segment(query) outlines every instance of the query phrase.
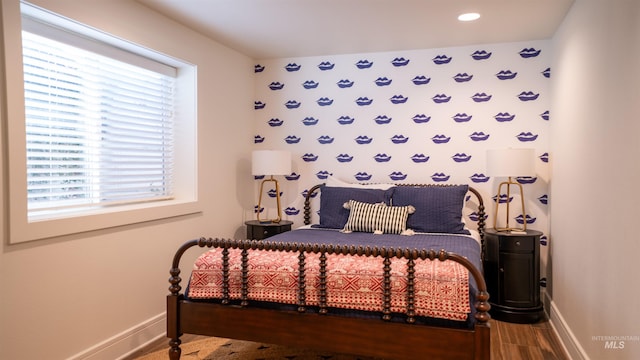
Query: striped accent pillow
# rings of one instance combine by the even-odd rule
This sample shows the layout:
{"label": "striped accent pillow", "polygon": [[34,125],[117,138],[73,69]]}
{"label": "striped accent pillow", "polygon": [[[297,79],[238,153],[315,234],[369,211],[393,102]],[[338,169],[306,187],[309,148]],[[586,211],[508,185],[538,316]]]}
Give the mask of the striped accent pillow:
{"label": "striped accent pillow", "polygon": [[349,200],[343,207],[350,209],[348,220],[342,232],[370,232],[378,234],[386,233],[391,234],[407,234],[407,229],[406,227],[408,215],[414,212],[415,208],[411,205],[403,206],[389,206],[383,203],[366,203],[353,200]]}

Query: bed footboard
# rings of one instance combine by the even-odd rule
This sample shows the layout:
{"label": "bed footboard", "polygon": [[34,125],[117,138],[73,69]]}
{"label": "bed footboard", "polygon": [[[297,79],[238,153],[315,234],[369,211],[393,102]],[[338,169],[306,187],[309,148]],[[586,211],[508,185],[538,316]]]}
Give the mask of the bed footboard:
{"label": "bed footboard", "polygon": [[[203,307],[210,304],[190,303],[192,311],[199,312],[198,316],[187,316],[183,312],[184,295],[179,292],[182,290],[179,263],[185,251],[194,246],[222,248],[223,274],[223,293],[222,304],[215,307],[216,311],[220,311],[220,307],[229,309],[229,314],[242,314],[243,308],[249,309],[248,292],[248,250],[297,252],[299,261],[297,314],[281,315],[289,317],[289,323],[304,321],[306,316],[313,316],[317,324],[318,315],[330,321],[356,322],[361,320],[334,320],[323,315],[327,313],[326,280],[327,276],[326,255],[334,254],[382,257],[384,266],[382,320],[378,321],[382,334],[386,325],[391,324],[391,258],[407,259],[407,304],[405,314],[408,325],[394,324],[386,329],[396,328],[398,325],[413,328],[427,328],[426,326],[412,325],[415,321],[414,295],[415,261],[419,259],[424,260],[454,261],[465,267],[473,277],[477,286],[475,309],[475,327],[471,333],[463,331],[452,331],[451,335],[460,335],[460,345],[472,347],[471,351],[477,359],[489,359],[489,296],[482,273],[466,258],[457,254],[440,250],[421,251],[408,249],[301,244],[250,240],[208,239],[202,238],[186,242],[176,252],[170,272],[170,293],[167,297],[167,336],[170,340],[169,357],[173,360],[179,359],[181,351],[180,346],[184,323],[197,320],[184,320],[182,316],[201,319],[199,324],[191,327],[200,329],[198,334],[244,338],[248,340],[269,338],[255,336],[255,329],[246,330],[253,333],[242,336],[229,327],[227,333],[217,330],[226,326],[218,323],[223,319],[218,315],[208,320],[202,315]],[[320,299],[317,314],[307,313],[305,272],[306,256],[311,253],[320,254]],[[242,285],[240,307],[229,305],[229,249],[240,249],[242,253]],[[333,345],[333,351],[357,351],[351,347]],[[209,331],[203,328],[208,326],[216,329]],[[298,343],[297,345],[315,345],[310,343]],[[210,325],[206,325],[205,321],[210,321]],[[394,350],[393,355],[399,354]]]}

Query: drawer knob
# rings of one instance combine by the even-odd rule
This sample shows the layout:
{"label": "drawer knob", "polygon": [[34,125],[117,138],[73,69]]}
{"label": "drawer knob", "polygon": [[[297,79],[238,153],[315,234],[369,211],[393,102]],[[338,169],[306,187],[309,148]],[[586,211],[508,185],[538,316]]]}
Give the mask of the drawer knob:
{"label": "drawer knob", "polygon": [[266,234],[264,235],[268,234],[268,230],[264,230],[263,234]]}
{"label": "drawer knob", "polygon": [[515,242],[516,246],[520,246],[521,245],[520,241],[517,241]]}

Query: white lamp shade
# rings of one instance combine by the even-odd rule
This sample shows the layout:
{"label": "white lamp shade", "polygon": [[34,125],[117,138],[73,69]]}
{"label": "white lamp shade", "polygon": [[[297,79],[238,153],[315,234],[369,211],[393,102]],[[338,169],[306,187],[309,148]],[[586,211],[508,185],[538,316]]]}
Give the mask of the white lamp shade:
{"label": "white lamp shade", "polygon": [[257,150],[252,152],[252,175],[289,175],[291,172],[291,154],[289,151],[273,150]]}
{"label": "white lamp shade", "polygon": [[495,149],[487,151],[487,173],[489,176],[502,177],[535,176],[534,149]]}

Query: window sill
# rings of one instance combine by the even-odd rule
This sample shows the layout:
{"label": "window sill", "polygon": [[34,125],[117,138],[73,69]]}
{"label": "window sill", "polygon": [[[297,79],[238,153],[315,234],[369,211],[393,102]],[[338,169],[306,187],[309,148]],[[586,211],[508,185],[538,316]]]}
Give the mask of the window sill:
{"label": "window sill", "polygon": [[109,209],[89,214],[63,218],[43,220],[29,222],[24,219],[10,219],[10,244],[14,244],[75,234],[112,228],[146,222],[194,214],[202,211],[198,201],[190,201],[168,200],[162,202],[139,204],[124,207],[120,206],[115,209]]}

